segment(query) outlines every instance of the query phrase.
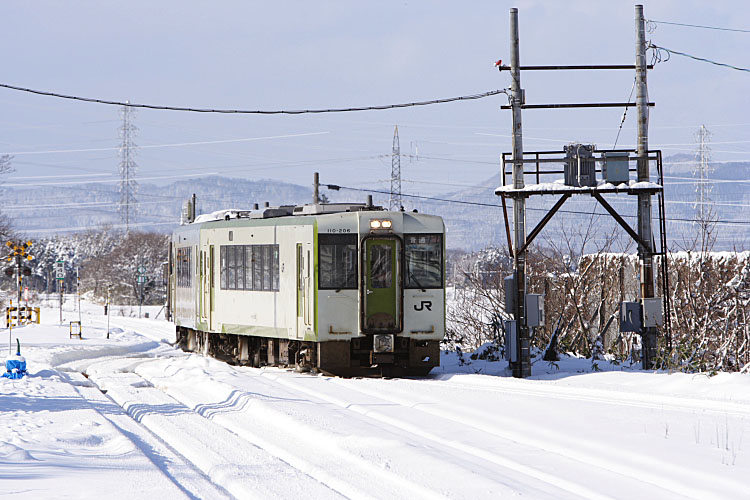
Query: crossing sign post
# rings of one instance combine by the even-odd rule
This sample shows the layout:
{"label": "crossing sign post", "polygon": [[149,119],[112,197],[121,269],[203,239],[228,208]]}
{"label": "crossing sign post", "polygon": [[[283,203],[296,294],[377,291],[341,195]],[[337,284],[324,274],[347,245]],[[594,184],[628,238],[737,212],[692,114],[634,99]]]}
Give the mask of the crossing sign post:
{"label": "crossing sign post", "polygon": [[55,274],[55,278],[58,280],[64,280],[65,278],[65,273],[64,262],[63,260],[59,260],[55,262],[54,268]]}
{"label": "crossing sign post", "polygon": [[147,277],[146,275],[147,271],[146,267],[141,264],[139,264],[136,271],[136,281],[138,285],[139,299],[139,319],[141,316],[141,312],[144,299],[145,291],[145,285],[147,281]]}

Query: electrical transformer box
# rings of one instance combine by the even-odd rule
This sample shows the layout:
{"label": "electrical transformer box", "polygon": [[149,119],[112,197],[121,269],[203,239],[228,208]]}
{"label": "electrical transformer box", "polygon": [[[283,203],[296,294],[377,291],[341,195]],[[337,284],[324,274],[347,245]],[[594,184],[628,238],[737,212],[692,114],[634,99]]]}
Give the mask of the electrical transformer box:
{"label": "electrical transformer box", "polygon": [[604,152],[603,157],[602,176],[604,181],[609,183],[616,184],[627,183],[629,180],[629,153],[625,152]]}
{"label": "electrical transformer box", "polygon": [[659,296],[655,298],[643,298],[643,325],[646,327],[654,327],[663,325],[663,317],[662,300]]}
{"label": "electrical transformer box", "polygon": [[642,330],[641,311],[641,304],[638,302],[622,302],[620,313],[620,332],[639,332]]}
{"label": "electrical transformer box", "polygon": [[532,327],[538,327],[545,325],[544,294],[526,294],[526,314],[527,326]]}
{"label": "electrical transformer box", "polygon": [[566,160],[564,168],[565,177],[564,181],[565,185],[579,187],[588,187],[597,185],[596,174],[596,162],[594,158],[595,145],[591,144],[590,145],[573,143],[565,146]]}

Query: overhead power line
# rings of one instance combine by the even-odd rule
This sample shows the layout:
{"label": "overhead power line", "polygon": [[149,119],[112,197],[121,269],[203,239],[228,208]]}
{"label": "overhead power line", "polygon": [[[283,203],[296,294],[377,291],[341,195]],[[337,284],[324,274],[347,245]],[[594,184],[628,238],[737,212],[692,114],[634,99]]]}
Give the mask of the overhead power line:
{"label": "overhead power line", "polygon": [[[402,193],[402,197],[407,197],[432,201],[478,206],[497,208],[503,208],[502,205],[488,203],[449,199]],[[328,184],[329,189],[342,189],[356,191],[389,195],[390,191],[359,188],[355,188],[337,185]],[[564,213],[582,215],[588,215],[607,216],[607,213],[577,211],[560,209],[557,213]],[[718,224],[743,225],[750,225],[750,221],[716,220],[711,221]],[[678,218],[665,218],[666,221],[673,222],[700,222],[696,219]],[[527,210],[543,211],[547,212],[549,209],[535,208],[527,207]],[[620,215],[625,218],[637,218],[637,215]]]}
{"label": "overhead power line", "polygon": [[285,110],[258,110],[210,108],[200,108],[143,104],[118,101],[70,95],[22,87],[0,83],[0,88],[57,98],[78,101],[135,108],[203,113],[236,114],[251,114],[270,115],[285,114],[289,115],[306,114],[316,114],[346,112],[381,110],[438,104],[466,100],[474,100],[505,93],[505,90],[496,90],[480,93],[447,98],[393,104],[340,108]]}
{"label": "overhead power line", "polygon": [[670,54],[674,54],[693,59],[702,62],[704,62],[719,66],[725,67],[736,70],[746,72],[750,72],[750,69],[736,66],[729,64],[723,63],[700,57],[678,51],[655,45],[656,44],[651,43],[648,48],[653,49],[657,51],[664,51]]}
{"label": "overhead power line", "polygon": [[750,33],[750,30],[730,28],[720,27],[701,25],[663,21],[649,19],[647,22],[657,24],[663,24],[679,26],[705,29],[725,31],[746,33]]}

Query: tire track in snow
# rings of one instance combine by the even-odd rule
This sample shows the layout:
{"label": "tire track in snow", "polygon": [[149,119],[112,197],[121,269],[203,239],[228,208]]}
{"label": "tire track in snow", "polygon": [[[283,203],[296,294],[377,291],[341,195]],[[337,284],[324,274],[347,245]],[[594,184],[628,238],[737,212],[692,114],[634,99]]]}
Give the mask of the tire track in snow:
{"label": "tire track in snow", "polygon": [[[433,499],[446,497],[441,494],[396,474],[397,464],[390,468],[383,468],[359,455],[336,445],[337,438],[317,429],[312,428],[269,405],[264,404],[262,395],[254,390],[245,389],[239,384],[231,384],[213,379],[211,383],[214,390],[212,394],[204,394],[200,388],[191,386],[189,390],[182,390],[176,387],[162,388],[168,394],[211,421],[220,425],[250,441],[306,473],[352,498],[399,498],[403,497]],[[250,381],[274,388],[278,392],[278,385],[257,375],[251,375]],[[248,377],[249,373],[240,369],[231,368],[233,375]],[[227,393],[231,396],[215,403],[206,403],[220,398],[216,394]],[[158,388],[160,380],[151,379]],[[273,434],[273,441],[265,437]]]}
{"label": "tire track in snow", "polygon": [[[437,435],[418,426],[392,417],[378,410],[373,410],[371,405],[357,404],[322,392],[308,387],[303,387],[298,383],[291,382],[288,378],[274,375],[267,372],[262,375],[270,378],[280,385],[331,403],[340,407],[405,431],[438,444],[495,464],[503,468],[514,471],[552,486],[556,490],[560,489],[572,494],[577,498],[584,498],[594,500],[609,500],[614,498],[598,492],[586,486],[552,474],[524,465],[491,452]],[[378,394],[374,397],[387,400]]]}
{"label": "tire track in snow", "polygon": [[[390,384],[389,391],[367,389],[361,384],[354,384],[344,379],[331,379],[337,384],[372,397],[376,397],[463,425],[468,425],[480,431],[505,439],[554,453],[594,467],[650,483],[656,488],[668,490],[685,498],[700,500],[711,498],[719,499],[724,497],[715,492],[691,486],[684,478],[699,477],[704,484],[710,484],[716,480],[715,476],[700,471],[673,464],[639,453],[630,452],[626,450],[617,450],[617,459],[613,460],[603,455],[598,447],[593,443],[585,443],[578,439],[572,439],[558,432],[532,427],[518,419],[510,418],[493,414],[490,421],[481,419],[477,413],[439,408],[431,401],[426,401],[419,397],[419,391],[408,391],[398,387],[406,379],[398,380],[398,384]],[[737,496],[741,496],[746,489],[746,485],[724,478],[722,484],[735,488]],[[548,394],[535,394],[531,391],[519,391],[515,394],[540,396]],[[669,473],[672,477],[681,479],[670,479],[663,473]],[[524,431],[510,431],[522,427]],[[407,381],[406,385],[412,385],[416,383]],[[395,391],[405,396],[397,397]],[[359,381],[368,384],[367,379]]]}
{"label": "tire track in snow", "polygon": [[[493,393],[538,396],[553,399],[600,403],[622,406],[675,411],[692,413],[698,411],[714,414],[720,416],[732,416],[742,418],[750,418],[750,406],[746,404],[706,399],[699,399],[666,395],[657,395],[627,392],[616,392],[600,389],[592,389],[575,387],[557,386],[553,388],[541,387],[515,387],[499,379],[493,380],[493,384],[466,384],[451,382],[438,378],[434,381],[442,387],[449,387],[461,390],[479,390]],[[422,382],[411,381],[407,379],[400,380],[406,383],[417,384]]]}
{"label": "tire track in snow", "polygon": [[[64,380],[68,382],[104,419],[108,421],[141,451],[155,467],[189,498],[196,499],[227,499],[232,497],[223,488],[216,485],[188,460],[146,428],[135,421],[111,398],[101,392],[95,384],[77,372],[59,372]],[[103,406],[107,412],[99,410]]]}
{"label": "tire track in snow", "polygon": [[310,495],[314,498],[340,498],[345,497],[327,485],[306,474],[224,428],[199,415],[158,389],[152,387],[144,379],[133,373],[93,373],[89,377],[136,421],[157,435],[217,484],[239,498],[289,498]]}

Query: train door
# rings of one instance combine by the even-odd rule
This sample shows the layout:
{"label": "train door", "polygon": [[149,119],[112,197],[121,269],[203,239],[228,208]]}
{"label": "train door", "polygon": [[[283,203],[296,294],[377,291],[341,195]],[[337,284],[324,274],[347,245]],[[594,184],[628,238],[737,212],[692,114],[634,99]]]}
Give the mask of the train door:
{"label": "train door", "polygon": [[208,262],[208,282],[209,292],[208,317],[209,329],[213,331],[214,329],[215,303],[215,260],[214,245],[209,245]]}
{"label": "train door", "polygon": [[167,282],[167,319],[174,322],[173,317],[175,313],[175,288],[174,290],[175,282],[175,263],[174,254],[175,250],[172,241],[169,244],[168,267],[167,268],[168,275]]}
{"label": "train door", "polygon": [[201,321],[204,325],[207,321],[208,303],[207,297],[209,288],[208,285],[208,271],[207,273],[208,261],[205,249],[201,250],[199,258],[199,276],[200,290],[199,313]]}
{"label": "train door", "polygon": [[312,330],[312,310],[311,306],[312,302],[311,248],[309,244],[305,245],[298,243],[296,256],[297,280],[297,339],[303,339],[306,331]]}
{"label": "train door", "polygon": [[401,330],[401,291],[400,266],[401,244],[400,240],[390,237],[373,237],[364,239],[363,264],[364,277],[363,290],[363,330],[370,332],[397,332]]}

